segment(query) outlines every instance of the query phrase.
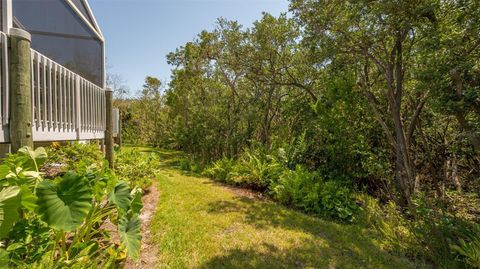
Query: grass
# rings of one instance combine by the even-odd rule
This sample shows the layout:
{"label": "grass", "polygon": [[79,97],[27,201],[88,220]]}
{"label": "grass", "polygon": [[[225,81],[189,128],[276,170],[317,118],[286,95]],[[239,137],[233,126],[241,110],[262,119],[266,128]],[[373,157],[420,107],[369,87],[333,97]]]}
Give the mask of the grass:
{"label": "grass", "polygon": [[159,204],[151,225],[152,238],[159,246],[158,268],[374,268],[418,268],[408,260],[383,251],[372,232],[354,225],[341,224],[320,219],[303,214],[278,205],[272,202],[253,199],[237,194],[230,189],[202,177],[185,174],[169,166],[175,156],[173,152],[157,152],[164,160],[164,168],[157,179],[161,195]]}

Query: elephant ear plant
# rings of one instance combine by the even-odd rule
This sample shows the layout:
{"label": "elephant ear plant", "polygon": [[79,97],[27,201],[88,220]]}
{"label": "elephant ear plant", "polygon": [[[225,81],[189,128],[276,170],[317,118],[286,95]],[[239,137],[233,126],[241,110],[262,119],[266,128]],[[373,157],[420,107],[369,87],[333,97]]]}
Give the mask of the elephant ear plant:
{"label": "elephant ear plant", "polygon": [[[85,171],[69,171],[55,179],[46,179],[40,169],[48,158],[44,148],[35,149],[23,148],[17,153],[9,156],[0,167],[0,263],[18,267],[41,268],[57,268],[65,266],[74,266],[104,268],[115,268],[124,260],[125,254],[132,259],[138,259],[141,239],[139,214],[142,207],[141,200],[141,191],[125,182],[117,180],[113,172],[104,167],[93,167]],[[120,240],[120,245],[114,244],[109,235],[112,229],[107,229],[105,223],[116,224]]]}

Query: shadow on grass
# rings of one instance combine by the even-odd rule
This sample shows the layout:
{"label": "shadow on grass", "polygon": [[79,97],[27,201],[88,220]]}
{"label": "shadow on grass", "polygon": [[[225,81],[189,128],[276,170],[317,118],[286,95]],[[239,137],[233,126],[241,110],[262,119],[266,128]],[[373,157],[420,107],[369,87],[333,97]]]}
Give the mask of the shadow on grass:
{"label": "shadow on grass", "polygon": [[[336,268],[334,265],[335,261],[325,257],[314,256],[319,250],[323,250],[325,248],[317,248],[313,242],[309,244],[305,244],[301,247],[282,250],[271,244],[262,243],[257,249],[242,250],[242,249],[231,249],[226,255],[214,257],[199,267],[201,268],[223,268],[236,269],[259,268]],[[360,263],[357,268],[363,268]],[[305,259],[305,257],[312,257],[312,259]],[[257,250],[261,248],[261,252]]]}
{"label": "shadow on grass", "polygon": [[[332,222],[309,216],[268,201],[261,201],[242,196],[228,197],[223,196],[219,197],[209,194],[206,199],[201,195],[214,191],[222,191],[217,188],[201,188],[180,194],[176,199],[198,199],[195,209],[202,211],[201,218],[219,219],[228,214],[240,214],[240,219],[234,217],[240,228],[242,225],[254,227],[256,234],[250,238],[244,239],[240,237],[237,244],[228,249],[224,249],[222,253],[204,260],[192,268],[330,268],[416,268],[405,259],[394,256],[381,249],[370,232],[358,226]],[[184,175],[191,177],[200,177],[196,174],[181,171],[181,158],[186,156],[178,152],[158,150],[154,152],[161,158],[161,168],[167,169],[167,174],[174,169]],[[194,184],[223,186],[224,184],[214,181],[202,180]],[[183,178],[174,182],[180,186],[185,183],[192,184],[188,179]],[[235,231],[236,223],[232,222],[222,229]],[[221,240],[230,240],[222,234],[215,244],[226,244]],[[254,238],[259,239],[258,244]],[[239,236],[243,236],[240,231]]]}
{"label": "shadow on grass", "polygon": [[409,268],[409,262],[395,257],[383,250],[373,241],[372,234],[358,226],[338,223],[327,221],[287,209],[271,202],[262,202],[244,197],[236,197],[231,201],[218,201],[209,203],[207,213],[214,214],[242,213],[244,221],[258,229],[267,230],[275,228],[306,233],[310,236],[301,240],[294,248],[279,249],[273,245],[264,244],[261,246],[248,249],[232,249],[225,255],[215,257],[203,264],[202,268]]}
{"label": "shadow on grass", "polygon": [[325,232],[332,231],[338,235],[337,230],[339,228],[350,230],[353,229],[362,232],[362,229],[355,226],[324,221],[324,220],[303,214],[283,207],[272,202],[262,202],[245,197],[235,197],[233,201],[219,201],[209,204],[209,208],[208,212],[212,214],[225,214],[231,212],[241,212],[245,217],[245,222],[260,229],[265,229],[271,227],[281,228],[283,229],[301,231],[333,242],[336,238]]}

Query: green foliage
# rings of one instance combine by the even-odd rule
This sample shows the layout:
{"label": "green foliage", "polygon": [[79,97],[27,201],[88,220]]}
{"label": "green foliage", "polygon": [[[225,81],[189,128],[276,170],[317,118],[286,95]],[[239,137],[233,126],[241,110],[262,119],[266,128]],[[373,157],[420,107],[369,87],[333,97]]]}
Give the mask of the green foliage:
{"label": "green foliage", "polygon": [[62,146],[55,145],[52,147],[47,148],[48,154],[48,162],[51,163],[66,164],[65,170],[71,170],[84,169],[88,167],[94,166],[99,169],[103,167],[106,162],[102,153],[99,149],[99,145],[95,144],[87,144],[75,143]]}
{"label": "green foliage", "polygon": [[364,224],[366,226],[372,228],[381,234],[381,241],[383,248],[389,251],[404,254],[411,257],[419,256],[421,249],[411,225],[399,209],[399,207],[393,202],[383,205],[376,199],[366,194],[357,194],[357,200],[363,209],[358,216],[359,222]]}
{"label": "green foliage", "polygon": [[312,173],[300,166],[297,166],[295,170],[285,170],[280,176],[278,180],[271,187],[273,197],[283,204],[292,206],[299,208],[311,213],[319,213],[322,211],[320,203],[320,190],[323,180],[318,173]]}
{"label": "green foliage", "polygon": [[[217,184],[209,184],[209,180],[195,175],[188,175],[180,171],[170,170],[159,177],[158,184],[161,194],[157,210],[151,221],[151,234],[162,235],[153,237],[159,248],[162,266],[168,268],[334,268],[389,268],[396,269],[430,268],[430,266],[412,261],[399,254],[385,251],[381,248],[378,235],[369,230],[354,224],[339,223],[309,215],[263,199],[247,198]],[[203,257],[198,260],[191,257]]]}
{"label": "green foliage", "polygon": [[132,213],[135,214],[140,214],[143,207],[142,198],[142,189],[137,187],[138,188],[133,189],[131,195],[132,197],[130,207]]}
{"label": "green foliage", "polygon": [[224,183],[234,183],[231,179],[231,174],[233,171],[236,161],[232,159],[226,158],[225,157],[221,159],[216,161],[208,168],[203,171],[203,175],[204,175]]}
{"label": "green foliage", "polygon": [[456,252],[463,259],[465,259],[466,263],[475,268],[480,268],[480,227],[478,224],[473,226],[471,230],[464,234],[462,239],[459,239],[458,243],[451,246],[452,250]]}
{"label": "green foliage", "polygon": [[47,252],[54,247],[55,243],[52,238],[54,231],[49,228],[48,225],[41,221],[38,217],[32,216],[27,219],[23,219],[16,223],[15,226],[9,234],[9,244],[7,249],[9,252],[11,262],[18,265],[23,264],[31,264],[41,259]]}
{"label": "green foliage", "polygon": [[92,206],[92,193],[90,188],[84,177],[76,175],[72,173],[68,173],[57,182],[46,180],[40,183],[36,188],[38,211],[43,221],[54,228],[63,231],[73,231],[81,225],[90,210]]}
{"label": "green foliage", "polygon": [[[142,191],[138,187],[132,188],[126,183],[118,180],[113,172],[103,165],[101,153],[95,153],[90,146],[74,145],[66,149],[56,148],[52,157],[47,158],[44,149],[40,148],[35,151],[25,148],[7,158],[1,169],[3,174],[0,180],[0,231],[3,238],[6,234],[5,249],[1,249],[2,261],[16,267],[41,268],[116,268],[122,260],[121,253],[125,251],[133,258],[137,257],[141,242],[133,240],[141,237],[138,215],[142,207],[141,198]],[[109,232],[101,227],[106,220],[118,226],[118,231],[128,232],[128,247],[124,249],[111,244]],[[50,162],[66,161],[67,166],[76,169],[58,174],[54,179],[45,179],[41,171],[46,160],[45,167],[49,166]],[[92,153],[85,156],[85,160],[79,158],[75,163],[67,159],[69,154],[77,152]],[[128,218],[127,224],[121,219]]]}
{"label": "green foliage", "polygon": [[[402,1],[401,5],[393,1],[359,1],[290,0],[290,14],[282,14],[276,17],[266,13],[249,28],[242,27],[238,22],[220,18],[212,31],[205,31],[167,56],[168,63],[172,65],[172,79],[164,92],[158,79],[148,77],[139,98],[124,101],[122,118],[127,129],[126,136],[133,141],[183,151],[192,156],[177,160],[178,167],[185,171],[201,172],[204,164],[213,163],[203,174],[224,182],[270,192],[282,203],[316,214],[351,221],[357,216],[384,235],[384,248],[414,257],[422,255],[437,266],[461,267],[464,261],[454,259],[450,244],[460,245],[461,231],[479,219],[480,213],[476,208],[480,173],[480,48],[478,40],[480,29],[480,2],[475,0],[449,1]],[[356,190],[363,190],[377,199],[373,201],[361,200],[365,213],[357,214],[360,210],[351,197]],[[417,203],[416,195],[425,196],[430,204]],[[448,205],[452,191],[458,192],[456,202]],[[34,179],[34,175],[23,175],[25,180]]]}
{"label": "green foliage", "polygon": [[142,189],[146,189],[152,184],[152,180],[157,169],[158,158],[155,154],[151,154],[147,152],[141,152],[137,149],[123,149],[117,152],[115,166],[116,170],[116,174],[119,178],[119,179],[127,182],[131,182],[135,185],[141,187]]}
{"label": "green foliage", "polygon": [[191,156],[181,154],[183,155],[180,156],[172,162],[171,163],[174,167],[181,170],[185,172],[189,172],[197,174],[199,174],[203,173],[204,169],[204,165],[201,163],[195,158]]}
{"label": "green foliage", "polygon": [[295,170],[285,170],[281,175],[278,181],[271,186],[273,198],[284,204],[300,208],[306,212],[350,222],[354,220],[356,214],[360,209],[353,198],[353,194],[351,190],[341,185],[335,181],[329,181],[325,182],[318,173],[313,173],[308,171],[300,166],[297,166]]}
{"label": "green foliage", "polygon": [[271,194],[272,198],[283,204],[297,208],[309,213],[345,221],[353,221],[356,214],[360,209],[353,198],[353,193],[350,189],[335,181],[325,181],[318,172],[311,172],[301,166],[297,166],[295,170],[290,170],[281,163],[288,164],[282,150],[277,153],[278,156],[270,155],[259,149],[246,151],[240,159],[236,160],[225,158],[219,160],[213,163],[211,167],[205,170],[203,174],[221,182],[243,186],[262,191],[267,191]]}
{"label": "green foliage", "polygon": [[273,181],[277,179],[283,170],[282,165],[271,155],[266,154],[260,149],[255,150],[246,150],[238,160],[223,158],[215,162],[208,168],[204,170],[203,174],[219,181],[227,183],[234,184],[258,190],[266,191]]}
{"label": "green foliage", "polygon": [[4,238],[5,236],[11,229],[13,224],[17,221],[19,217],[18,210],[20,207],[21,203],[20,188],[16,186],[13,186],[4,188],[0,191],[0,238]]}
{"label": "green foliage", "polygon": [[126,182],[119,182],[114,188],[110,194],[109,197],[109,201],[113,204],[114,204],[123,212],[127,212],[130,206],[131,202],[130,189]]}
{"label": "green foliage", "polygon": [[45,149],[43,148],[38,148],[34,150],[30,149],[31,148],[24,147],[19,150],[15,159],[16,164],[27,170],[39,171],[40,169],[39,168],[43,165],[47,158],[47,154]]}
{"label": "green foliage", "polygon": [[417,197],[415,201],[415,210],[409,219],[401,212],[399,207],[392,202],[382,205],[375,199],[368,195],[358,195],[357,199],[363,209],[359,216],[359,221],[368,227],[375,229],[381,236],[382,247],[386,250],[403,254],[413,259],[425,259],[444,268],[477,268],[478,256],[478,224],[473,224],[442,211],[428,203],[425,197]]}
{"label": "green foliage", "polygon": [[231,181],[239,185],[248,187],[259,190],[267,190],[273,181],[277,179],[283,170],[283,166],[276,161],[271,155],[265,154],[262,150],[256,149],[258,150],[249,150],[245,151],[233,168],[233,170],[230,175]]}
{"label": "green foliage", "polygon": [[140,232],[141,225],[140,221],[137,215],[128,218],[124,216],[119,222],[119,233],[122,245],[126,250],[129,257],[135,260],[139,257],[141,238],[141,230]]}
{"label": "green foliage", "polygon": [[323,209],[329,216],[338,218],[342,220],[352,221],[354,219],[354,215],[360,208],[355,202],[352,198],[352,191],[348,188],[343,186],[335,181],[327,181],[323,186],[320,192],[321,202]]}
{"label": "green foliage", "polygon": [[415,211],[411,213],[416,217],[410,225],[419,243],[423,249],[423,255],[435,263],[447,268],[458,268],[466,261],[473,262],[468,257],[465,259],[456,259],[457,254],[455,249],[451,247],[454,245],[461,245],[461,241],[470,241],[472,237],[468,236],[475,233],[476,224],[467,221],[449,213],[445,210],[445,206],[439,201],[436,201],[424,196],[418,196],[415,200]]}

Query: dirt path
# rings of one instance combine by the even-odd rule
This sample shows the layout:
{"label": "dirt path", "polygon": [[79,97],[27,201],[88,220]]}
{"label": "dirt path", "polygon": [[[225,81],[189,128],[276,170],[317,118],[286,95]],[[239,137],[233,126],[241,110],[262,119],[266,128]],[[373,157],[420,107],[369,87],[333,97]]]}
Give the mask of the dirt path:
{"label": "dirt path", "polygon": [[142,234],[141,253],[138,261],[135,263],[130,260],[127,263],[125,267],[127,269],[145,269],[156,268],[157,256],[158,250],[157,246],[153,243],[152,236],[150,230],[151,219],[155,213],[156,207],[158,203],[160,197],[160,193],[157,186],[157,184],[154,180],[154,183],[146,191],[142,198],[143,206],[140,216],[142,223],[142,229],[141,227]]}

